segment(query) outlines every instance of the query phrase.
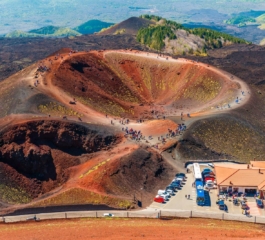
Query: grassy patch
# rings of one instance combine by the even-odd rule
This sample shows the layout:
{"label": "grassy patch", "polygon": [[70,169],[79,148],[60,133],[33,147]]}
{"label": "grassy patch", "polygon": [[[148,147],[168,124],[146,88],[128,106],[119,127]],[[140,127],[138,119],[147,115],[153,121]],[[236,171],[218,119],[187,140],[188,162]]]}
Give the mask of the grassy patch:
{"label": "grassy patch", "polygon": [[184,98],[191,99],[204,102],[214,99],[217,96],[221,89],[221,85],[219,81],[214,80],[213,78],[205,77],[201,77],[190,87],[186,88],[183,95]]}
{"label": "grassy patch", "polygon": [[265,151],[264,140],[265,142],[265,136],[259,131],[257,131],[248,124],[237,120],[232,118],[215,118],[201,121],[199,125],[192,130],[192,134],[193,138],[199,142],[203,142],[207,148],[211,149],[216,152],[233,156],[237,159],[243,162],[247,162],[252,159],[262,159]]}
{"label": "grassy patch", "polygon": [[71,109],[67,108],[66,107],[56,103],[52,102],[49,103],[45,105],[40,105],[38,106],[38,110],[42,113],[46,114],[57,115],[61,117],[62,116],[69,116],[82,117],[83,115]]}
{"label": "grassy patch", "polygon": [[110,159],[106,159],[108,160],[102,162],[95,166],[84,174],[83,174],[78,178],[82,178],[88,175],[99,168],[100,167],[104,165],[108,162],[110,161]]}
{"label": "grassy patch", "polygon": [[54,197],[47,199],[41,201],[35,204],[34,203],[34,207],[41,207],[55,205],[79,204],[102,204],[111,206],[119,208],[129,208],[133,206],[133,204],[131,201],[112,197],[92,192],[84,189],[78,188],[72,188]]}
{"label": "grassy patch", "polygon": [[23,190],[19,188],[11,187],[4,184],[0,184],[0,198],[5,202],[12,204],[23,204],[28,203],[32,200],[31,199],[27,193]]}

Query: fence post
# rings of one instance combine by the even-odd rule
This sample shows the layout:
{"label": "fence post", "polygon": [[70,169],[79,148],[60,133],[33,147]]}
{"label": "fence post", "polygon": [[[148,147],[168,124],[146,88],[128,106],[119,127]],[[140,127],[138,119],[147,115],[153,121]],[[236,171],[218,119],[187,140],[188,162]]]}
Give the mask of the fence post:
{"label": "fence post", "polygon": [[98,217],[97,212],[96,210],[96,219]]}
{"label": "fence post", "polygon": [[161,216],[161,209],[158,213],[158,217],[156,218],[160,218]]}
{"label": "fence post", "polygon": [[190,218],[192,218],[192,211],[191,209]]}
{"label": "fence post", "polygon": [[254,223],[256,223],[256,217],[255,215],[255,219]]}
{"label": "fence post", "polygon": [[224,213],[222,213],[222,220],[224,220]]}
{"label": "fence post", "polygon": [[129,216],[129,212],[127,210],[127,214],[126,215],[128,219]]}
{"label": "fence post", "polygon": [[67,220],[67,213],[65,211],[65,217]]}

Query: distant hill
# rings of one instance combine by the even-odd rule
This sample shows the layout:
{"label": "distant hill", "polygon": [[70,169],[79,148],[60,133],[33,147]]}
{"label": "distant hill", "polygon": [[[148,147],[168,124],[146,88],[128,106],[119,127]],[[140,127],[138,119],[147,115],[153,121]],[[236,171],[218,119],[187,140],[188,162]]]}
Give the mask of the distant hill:
{"label": "distant hill", "polygon": [[38,37],[38,34],[35,34],[22,31],[16,30],[12,32],[5,35],[3,36],[6,38],[23,38],[34,37]]}
{"label": "distant hill", "polygon": [[242,27],[247,25],[248,24],[252,24],[256,22],[255,18],[251,17],[240,16],[236,16],[232,18],[225,21],[226,24],[231,25],[237,25],[238,27]]}
{"label": "distant hill", "polygon": [[261,30],[265,29],[265,11],[251,11],[247,12],[242,12],[238,14],[235,14],[229,19],[223,22],[229,25],[234,25],[238,27],[244,27],[250,25],[257,25],[260,30],[261,28]]}
{"label": "distant hill", "polygon": [[206,28],[196,28],[190,29],[185,27],[181,24],[156,16],[152,15],[143,15],[139,18],[142,18],[152,22],[153,23],[148,26],[140,29],[137,34],[137,40],[150,48],[172,54],[184,54],[197,55],[206,55],[208,49],[218,48],[235,43],[249,43],[243,39],[231,36],[231,35]]}
{"label": "distant hill", "polygon": [[58,37],[71,36],[76,36],[81,35],[80,33],[76,31],[69,28],[60,27],[52,26],[47,26],[42,28],[29,31],[28,33],[30,33],[42,35],[48,36],[51,35],[55,37],[58,36]]}
{"label": "distant hill", "polygon": [[260,15],[260,16],[256,18],[257,23],[261,24],[260,25],[259,27],[261,30],[265,30],[265,14],[264,14]]}
{"label": "distant hill", "polygon": [[108,35],[125,34],[129,34],[136,35],[139,29],[142,28],[149,26],[152,22],[147,19],[140,18],[136,17],[132,17],[128,19],[105,30],[100,32],[99,34],[102,35]]}
{"label": "distant hill", "polygon": [[28,32],[18,31],[17,30],[12,32],[5,35],[6,38],[17,38],[38,37],[63,37],[76,36],[80,36],[81,34],[69,28],[58,27],[52,26],[48,26],[38,29],[32,30]]}
{"label": "distant hill", "polygon": [[108,28],[115,24],[111,23],[103,22],[99,20],[90,20],[86,22],[75,28],[73,29],[76,31],[82,34],[92,34],[101,31],[103,29]]}
{"label": "distant hill", "polygon": [[73,29],[65,27],[48,26],[37,29],[31,30],[27,32],[17,30],[7,34],[3,37],[10,38],[18,38],[37,37],[48,37],[57,38],[75,36],[80,36],[84,34],[90,34],[101,31],[101,30],[109,27],[113,25],[113,23],[101,22],[103,21],[95,20],[91,20]]}

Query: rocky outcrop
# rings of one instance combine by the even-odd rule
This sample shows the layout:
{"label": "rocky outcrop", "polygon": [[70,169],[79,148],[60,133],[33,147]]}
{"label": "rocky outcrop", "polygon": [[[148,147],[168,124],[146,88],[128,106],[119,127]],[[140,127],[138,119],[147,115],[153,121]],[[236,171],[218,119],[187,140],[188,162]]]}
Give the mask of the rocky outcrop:
{"label": "rocky outcrop", "polygon": [[3,180],[10,185],[18,186],[28,192],[31,197],[36,197],[42,194],[50,191],[66,182],[69,177],[69,168],[80,164],[80,155],[96,152],[110,147],[120,141],[120,137],[113,134],[107,129],[97,127],[92,125],[88,127],[67,122],[55,121],[42,121],[33,121],[10,127],[0,132],[0,162],[3,171],[0,172],[0,181]]}

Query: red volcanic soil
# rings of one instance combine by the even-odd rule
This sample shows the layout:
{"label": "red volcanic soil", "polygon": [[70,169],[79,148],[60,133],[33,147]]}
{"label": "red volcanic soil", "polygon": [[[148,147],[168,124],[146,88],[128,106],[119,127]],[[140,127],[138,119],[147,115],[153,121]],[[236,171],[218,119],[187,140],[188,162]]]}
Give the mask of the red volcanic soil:
{"label": "red volcanic soil", "polygon": [[201,240],[223,240],[232,239],[241,240],[245,239],[256,240],[260,240],[265,238],[264,227],[261,225],[255,225],[251,223],[230,222],[207,219],[167,219],[163,220],[155,219],[118,219],[113,218],[109,219],[88,219],[58,220],[26,223],[8,224],[0,224],[0,234],[2,239],[16,240],[33,239],[44,240],[48,239],[65,240],[70,240],[74,239],[79,240],[93,239],[93,238],[101,240],[110,239],[140,240],[144,239],[153,240],[160,240],[161,238],[170,239],[177,239],[188,240],[192,239]]}
{"label": "red volcanic soil", "polygon": [[[8,115],[0,122],[4,127],[0,133],[0,155],[2,171],[0,177],[4,185],[0,187],[0,193],[9,193],[2,197],[3,202],[16,203],[24,203],[33,200],[32,204],[18,206],[22,207],[71,204],[104,204],[120,208],[127,208],[139,205],[140,196],[144,195],[140,202],[147,207],[159,188],[165,188],[181,165],[161,157],[161,152],[175,145],[182,134],[166,139],[166,143],[159,142],[158,137],[167,135],[168,129],[177,130],[181,112],[190,112],[193,117],[185,121],[186,126],[207,114],[217,113],[213,106],[230,103],[234,107],[234,99],[239,90],[247,88],[239,79],[230,80],[230,75],[212,67],[184,59],[162,58],[148,53],[132,51],[99,51],[72,53],[67,54],[66,48],[56,56],[52,56],[11,77],[0,84],[6,89],[3,99],[12,98],[6,102],[6,109],[12,113],[14,101],[10,89],[27,89],[21,92],[18,107],[25,110],[19,115]],[[60,104],[60,108],[54,109],[60,113],[74,113],[68,118],[49,117],[50,105],[44,105],[40,100],[43,96],[52,103]],[[130,136],[123,137],[121,129],[127,127],[139,131],[147,138],[135,142]],[[47,66],[49,71],[41,71],[37,64]],[[176,121],[160,118],[163,116],[174,116]],[[39,103],[46,112],[39,112]],[[124,124],[124,118],[130,119],[130,123]],[[140,118],[145,122],[134,121]],[[5,209],[6,213],[13,209]],[[242,102],[247,101],[247,96]],[[150,134],[153,138],[149,139]]]}
{"label": "red volcanic soil", "polygon": [[218,97],[225,101],[229,102],[239,88],[237,84],[215,71],[213,71],[205,66],[197,64],[184,60],[174,60],[157,59],[153,56],[148,56],[131,52],[117,52],[107,51],[105,52],[93,52],[82,54],[76,54],[64,61],[57,69],[52,77],[52,82],[57,86],[86,105],[102,113],[120,117],[137,118],[153,118],[154,115],[168,114],[179,115],[184,104],[189,111],[194,111],[206,106]]}
{"label": "red volcanic soil", "polygon": [[26,194],[30,199],[35,198],[50,191],[66,182],[69,178],[71,167],[79,165],[82,163],[80,156],[93,153],[107,149],[120,142],[122,137],[114,134],[104,126],[100,129],[96,126],[85,127],[76,124],[50,120],[51,121],[43,121],[41,120],[28,122],[12,126],[0,132],[0,144],[1,172],[0,174],[1,184],[7,184],[10,188],[14,188],[18,189],[18,195],[22,192]]}

